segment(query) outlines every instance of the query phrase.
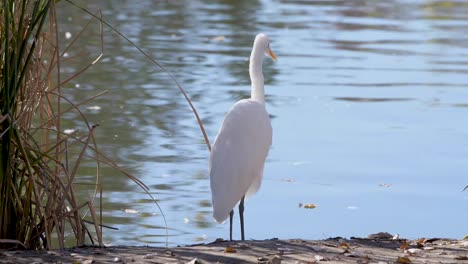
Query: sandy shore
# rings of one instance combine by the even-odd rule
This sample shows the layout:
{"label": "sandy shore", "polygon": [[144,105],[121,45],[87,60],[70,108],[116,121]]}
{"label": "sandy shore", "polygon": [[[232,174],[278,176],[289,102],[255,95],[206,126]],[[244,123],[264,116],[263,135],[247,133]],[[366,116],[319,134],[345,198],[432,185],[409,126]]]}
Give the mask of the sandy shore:
{"label": "sandy shore", "polygon": [[438,239],[423,239],[417,240],[393,239],[385,236],[371,236],[367,238],[353,238],[349,239],[335,238],[324,240],[304,240],[300,239],[280,240],[276,239],[253,241],[218,241],[211,243],[177,247],[173,248],[116,246],[104,248],[92,247],[83,247],[63,250],[41,251],[4,250],[0,251],[0,263],[121,263],[265,263],[380,263],[468,263],[468,241],[464,240]]}

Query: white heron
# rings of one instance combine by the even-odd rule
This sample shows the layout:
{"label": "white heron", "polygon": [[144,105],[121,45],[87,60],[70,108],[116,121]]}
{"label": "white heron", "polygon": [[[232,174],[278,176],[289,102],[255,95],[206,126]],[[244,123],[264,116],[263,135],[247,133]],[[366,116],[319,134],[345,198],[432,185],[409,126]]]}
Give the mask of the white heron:
{"label": "white heron", "polygon": [[264,82],[262,67],[264,54],[275,60],[278,60],[270,48],[269,39],[265,34],[261,33],[256,36],[250,58],[249,72],[252,85],[251,90],[251,98],[238,101],[227,113],[217,135],[210,154],[209,166],[213,209],[213,217],[219,224],[230,217],[230,240],[232,240],[232,224],[235,205],[239,203],[239,210],[241,229],[241,237],[244,241],[244,223],[243,214],[245,197],[254,194],[260,187],[263,175],[264,164],[272,141],[272,129],[270,119],[265,107]]}

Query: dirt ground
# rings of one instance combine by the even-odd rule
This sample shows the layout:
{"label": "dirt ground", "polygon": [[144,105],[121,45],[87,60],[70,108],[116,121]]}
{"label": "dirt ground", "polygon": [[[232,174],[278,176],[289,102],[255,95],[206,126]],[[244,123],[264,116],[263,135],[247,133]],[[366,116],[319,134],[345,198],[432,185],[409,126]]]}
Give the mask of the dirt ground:
{"label": "dirt ground", "polygon": [[352,238],[348,239],[334,238],[323,240],[308,240],[296,239],[284,240],[272,239],[268,240],[228,241],[216,241],[212,243],[175,247],[176,248],[114,246],[105,248],[93,247],[84,247],[61,250],[46,251],[0,250],[0,263],[81,263],[85,264],[96,263],[216,263],[270,263],[274,264],[285,263],[379,263],[468,263],[468,241],[464,240],[438,239],[428,239],[410,240],[394,238],[385,233],[380,233],[364,238]]}

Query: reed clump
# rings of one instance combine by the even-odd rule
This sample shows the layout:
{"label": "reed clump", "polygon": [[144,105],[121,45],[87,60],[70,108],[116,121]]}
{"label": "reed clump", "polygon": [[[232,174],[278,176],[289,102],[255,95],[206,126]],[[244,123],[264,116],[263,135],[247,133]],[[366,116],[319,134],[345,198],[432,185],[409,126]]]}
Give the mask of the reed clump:
{"label": "reed clump", "polygon": [[[95,209],[95,196],[86,201],[77,201],[74,190],[74,180],[81,161],[85,159],[93,159],[98,165],[103,162],[114,166],[97,151],[93,136],[94,127],[88,123],[77,107],[80,103],[74,104],[63,97],[60,87],[69,80],[60,80],[60,61],[54,0],[1,0],[0,18],[0,150],[0,248],[49,249],[55,247],[64,248],[66,240],[78,246],[87,243],[96,243],[103,246],[99,213]],[[78,134],[65,134],[59,121],[67,111],[77,111],[82,116],[87,130]],[[100,188],[99,175],[97,175],[96,190]],[[71,153],[70,149],[79,150]]]}

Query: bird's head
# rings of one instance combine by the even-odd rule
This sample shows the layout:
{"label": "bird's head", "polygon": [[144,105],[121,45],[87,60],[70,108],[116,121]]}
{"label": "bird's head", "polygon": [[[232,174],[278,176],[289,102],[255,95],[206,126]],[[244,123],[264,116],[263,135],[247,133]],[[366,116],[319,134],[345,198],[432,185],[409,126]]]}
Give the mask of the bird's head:
{"label": "bird's head", "polygon": [[260,47],[263,51],[265,55],[271,58],[276,61],[277,61],[277,57],[276,56],[273,52],[270,47],[270,41],[268,37],[268,36],[263,33],[261,33],[257,35],[254,42],[254,46],[256,46]]}

